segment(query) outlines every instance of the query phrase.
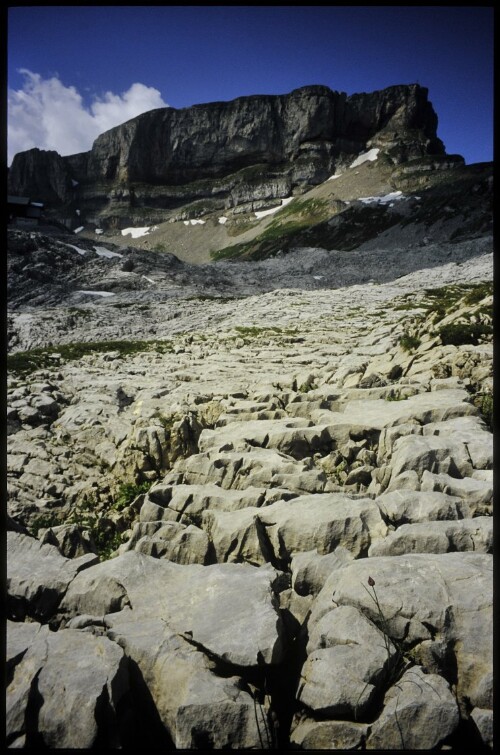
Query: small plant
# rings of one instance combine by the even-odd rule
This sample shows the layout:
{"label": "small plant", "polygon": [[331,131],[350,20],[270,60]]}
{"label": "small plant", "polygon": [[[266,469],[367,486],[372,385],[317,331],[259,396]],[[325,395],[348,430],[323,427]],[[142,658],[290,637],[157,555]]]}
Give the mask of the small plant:
{"label": "small plant", "polygon": [[401,338],[399,339],[399,343],[401,347],[404,351],[411,352],[419,347],[421,343],[421,341],[418,337],[410,335],[409,333],[405,332]]}
{"label": "small plant", "polygon": [[118,511],[121,511],[132,503],[139,495],[147,493],[153,483],[150,481],[146,481],[139,484],[125,483],[120,486],[117,496],[112,504],[112,508]]}
{"label": "small plant", "polygon": [[308,383],[310,382],[305,382],[298,387],[298,392],[303,393],[307,393],[314,390],[318,388],[318,387],[314,382]]}
{"label": "small plant", "polygon": [[407,400],[409,397],[405,395],[399,392],[400,393],[398,393],[393,390],[392,390],[385,396],[385,400],[389,402],[393,402]]}
{"label": "small plant", "polygon": [[492,282],[485,282],[473,286],[464,297],[464,303],[468,305],[472,305],[477,304],[485,298],[493,294],[493,286]]}
{"label": "small plant", "polygon": [[49,514],[42,514],[34,518],[31,524],[30,529],[33,535],[37,537],[40,530],[60,525],[62,523],[59,516],[53,512]]}
{"label": "small plant", "polygon": [[481,414],[491,431],[493,432],[493,395],[490,393],[479,393],[474,397],[473,402],[476,407],[480,410]]}
{"label": "small plant", "polygon": [[339,485],[343,485],[344,481],[343,473],[346,473],[348,464],[344,458],[334,469],[332,473],[332,476],[336,481]]}
{"label": "small plant", "polygon": [[[384,644],[387,655],[387,669],[388,675],[386,681],[386,686],[388,687],[396,683],[410,666],[414,665],[413,661],[406,657],[404,652],[400,643],[392,638],[389,631],[388,622],[382,610],[375,587],[375,581],[370,575],[367,580],[370,590],[362,582],[362,585],[376,606],[378,616],[378,620],[377,624],[382,632],[384,639]],[[357,700],[356,709],[363,694],[368,685],[368,681],[362,690]]]}

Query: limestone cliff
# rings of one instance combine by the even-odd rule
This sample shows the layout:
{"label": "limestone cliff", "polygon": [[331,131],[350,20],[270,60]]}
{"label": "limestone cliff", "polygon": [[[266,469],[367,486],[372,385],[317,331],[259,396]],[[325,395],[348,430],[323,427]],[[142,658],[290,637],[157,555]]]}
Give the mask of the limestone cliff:
{"label": "limestone cliff", "polygon": [[273,199],[302,191],[324,180],[367,148],[378,147],[394,165],[424,155],[445,155],[444,145],[437,136],[437,116],[428,98],[428,90],[416,84],[395,86],[368,94],[347,95],[322,86],[303,87],[285,95],[260,95],[241,97],[231,101],[203,104],[183,109],[163,108],[145,113],[100,135],[89,152],[61,158],[57,153],[33,149],[15,156],[9,175],[9,193],[34,196],[54,207],[67,208],[78,206],[83,213],[97,214],[103,222],[127,212],[155,208],[164,220],[169,212],[196,200],[205,200],[212,209],[234,206],[257,199]]}

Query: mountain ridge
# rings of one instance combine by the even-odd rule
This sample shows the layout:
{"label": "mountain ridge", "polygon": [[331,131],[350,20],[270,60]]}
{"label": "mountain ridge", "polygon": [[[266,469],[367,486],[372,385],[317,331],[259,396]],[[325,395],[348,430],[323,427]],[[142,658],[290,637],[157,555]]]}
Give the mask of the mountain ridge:
{"label": "mountain ridge", "polygon": [[[237,207],[252,201],[299,193],[325,180],[335,171],[346,167],[360,153],[371,148],[381,149],[393,165],[427,155],[445,155],[444,145],[437,136],[437,116],[428,98],[428,89],[415,84],[394,86],[368,94],[347,95],[319,85],[299,88],[285,95],[251,95],[220,103],[205,103],[182,109],[160,108],[142,114],[100,135],[90,151],[62,157],[57,152],[34,149],[15,155],[9,174],[9,193],[34,196],[51,206],[48,210],[75,217],[76,208],[91,220],[98,219],[103,227],[117,225],[120,213],[150,209],[166,220],[170,212],[197,199],[216,199],[223,208]],[[246,169],[250,174],[235,175]]]}

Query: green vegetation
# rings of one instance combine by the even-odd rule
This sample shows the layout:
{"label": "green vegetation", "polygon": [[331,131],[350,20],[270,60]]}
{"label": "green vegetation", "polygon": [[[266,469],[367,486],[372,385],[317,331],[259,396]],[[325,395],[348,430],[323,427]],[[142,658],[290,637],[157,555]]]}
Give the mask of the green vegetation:
{"label": "green vegetation", "polygon": [[474,405],[479,409],[483,418],[491,431],[493,432],[493,395],[490,393],[477,393],[473,400]]}
{"label": "green vegetation", "polygon": [[224,296],[206,295],[200,294],[198,295],[194,295],[186,298],[186,301],[213,301],[223,303],[238,300],[245,297],[228,296]]}
{"label": "green vegetation", "polygon": [[153,483],[150,480],[139,484],[125,483],[120,486],[116,495],[110,505],[104,509],[100,507],[93,496],[86,497],[72,509],[71,513],[64,520],[61,514],[52,513],[40,515],[34,519],[30,529],[34,536],[38,536],[41,529],[53,527],[63,524],[76,524],[80,529],[88,531],[101,560],[107,560],[122,542],[122,535],[108,515],[112,512],[123,512],[138,496],[147,492]]}
{"label": "green vegetation", "polygon": [[493,333],[493,328],[490,324],[480,323],[460,322],[458,323],[450,323],[441,327],[437,331],[442,341],[443,345],[451,345],[478,344],[481,339]]}
{"label": "green vegetation", "polygon": [[397,218],[385,206],[373,205],[352,206],[336,212],[327,200],[315,199],[296,199],[278,212],[273,220],[259,236],[251,241],[233,245],[211,253],[214,260],[244,257],[256,260],[272,257],[281,252],[286,252],[294,246],[317,246],[329,250],[336,249],[348,251],[356,248],[363,242],[373,238],[397,222]]}
{"label": "green vegetation", "polygon": [[417,304],[406,303],[408,304],[403,304],[393,307],[393,311],[407,311],[412,310],[417,308]]}
{"label": "green vegetation", "polygon": [[110,305],[113,309],[132,309],[138,311],[147,311],[151,308],[149,304],[141,304],[125,302],[121,302]]}
{"label": "green vegetation", "polygon": [[152,484],[149,480],[139,484],[124,483],[120,486],[112,507],[118,511],[121,511],[132,503],[139,495],[147,493]]}
{"label": "green vegetation", "polygon": [[347,471],[347,462],[344,458],[334,469],[331,473],[331,475],[339,485],[344,485],[344,475]]}
{"label": "green vegetation", "polygon": [[391,402],[407,400],[408,396],[403,394],[400,392],[396,392],[392,389],[385,397],[385,401]]}
{"label": "green vegetation", "polygon": [[404,351],[410,352],[419,347],[421,343],[421,341],[418,337],[410,335],[409,333],[405,332],[401,338],[399,339],[399,343],[401,347]]}
{"label": "green vegetation", "polygon": [[[435,321],[438,321],[457,309],[460,302],[466,306],[472,306],[481,302],[484,298],[493,294],[493,282],[484,282],[486,283],[472,284],[452,285],[425,290],[426,299],[421,306],[427,310],[428,314],[435,313]],[[485,308],[482,310],[477,310],[477,314],[492,314],[491,308]]]}
{"label": "green vegetation", "polygon": [[215,260],[235,258],[242,256],[257,260],[273,256],[281,249],[288,250],[293,242],[298,242],[297,234],[326,220],[331,213],[329,201],[321,199],[301,199],[297,198],[284,207],[278,210],[276,216],[263,232],[254,240],[244,243],[236,244],[211,253],[211,257]]}
{"label": "green vegetation", "polygon": [[29,374],[40,369],[44,369],[54,366],[54,355],[59,355],[65,362],[79,359],[90,354],[117,352],[121,358],[143,352],[156,352],[162,354],[173,352],[173,347],[170,341],[153,340],[155,341],[119,341],[83,342],[46,347],[41,347],[28,351],[11,354],[7,356],[7,370],[12,373]]}
{"label": "green vegetation", "polygon": [[280,328],[275,327],[267,328],[255,326],[237,326],[234,328],[241,336],[248,337],[257,337],[269,331],[279,332]]}
{"label": "green vegetation", "polygon": [[464,298],[464,303],[468,305],[472,305],[477,304],[485,298],[493,294],[493,282],[486,282],[484,283],[476,284],[470,287],[467,293]]}
{"label": "green vegetation", "polygon": [[30,526],[30,530],[35,537],[37,537],[40,530],[60,525],[64,523],[61,518],[61,515],[51,512],[52,513],[42,514],[34,518]]}
{"label": "green vegetation", "polygon": [[235,326],[233,330],[237,331],[239,337],[246,338],[251,338],[268,337],[274,335],[294,335],[298,332],[297,328],[283,328],[276,326],[261,327],[259,326]]}
{"label": "green vegetation", "polygon": [[70,307],[67,309],[67,313],[69,316],[87,320],[92,318],[92,311],[88,309],[84,309],[75,307]]}
{"label": "green vegetation", "polygon": [[319,387],[313,382],[311,383],[305,382],[298,387],[298,392],[303,393],[307,393],[311,391],[315,390]]}

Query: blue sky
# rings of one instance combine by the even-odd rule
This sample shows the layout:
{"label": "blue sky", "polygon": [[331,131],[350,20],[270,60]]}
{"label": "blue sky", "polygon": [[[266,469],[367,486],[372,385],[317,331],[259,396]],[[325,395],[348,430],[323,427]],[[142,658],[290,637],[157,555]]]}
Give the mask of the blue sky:
{"label": "blue sky", "polygon": [[253,94],[284,94],[303,85],[322,84],[349,94],[374,91],[396,84],[418,83],[429,89],[429,97],[439,117],[438,134],[450,154],[462,154],[467,163],[493,160],[493,7],[487,6],[44,6],[10,7],[8,13],[8,158],[28,148],[55,149],[62,155],[87,151],[98,134],[144,111],[168,105],[177,108]]}

